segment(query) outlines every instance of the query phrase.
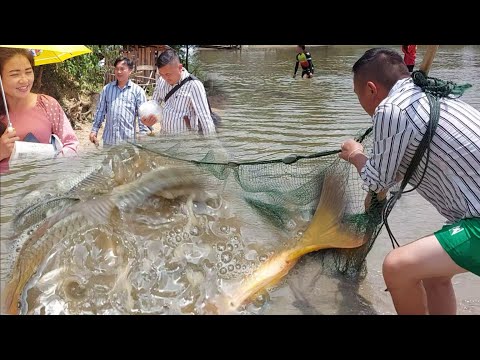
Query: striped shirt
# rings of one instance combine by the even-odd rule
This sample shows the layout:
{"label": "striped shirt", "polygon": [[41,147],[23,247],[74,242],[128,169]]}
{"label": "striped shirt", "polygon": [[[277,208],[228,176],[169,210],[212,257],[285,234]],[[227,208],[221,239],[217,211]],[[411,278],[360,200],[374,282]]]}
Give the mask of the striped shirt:
{"label": "striped shirt", "polygon": [[[165,135],[180,134],[192,131],[199,132],[199,123],[204,135],[212,135],[216,133],[215,127],[210,112],[205,89],[201,81],[197,80],[192,80],[185,83],[168,99],[163,108],[161,128],[160,132]],[[169,85],[161,76],[157,80],[155,89],[153,95],[153,99],[161,103],[169,92],[176,85]],[[182,71],[179,83],[184,79],[190,75],[186,69],[182,69]],[[184,119],[186,115],[189,120],[189,126]]]}
{"label": "striped shirt", "polygon": [[[435,206],[437,210],[451,222],[464,218],[480,217],[480,112],[459,99],[443,98],[440,102],[440,115],[437,129],[430,145],[430,156],[425,176],[417,190],[423,197]],[[361,176],[366,186],[376,192],[389,188],[394,184],[397,172],[403,177],[425,132],[429,120],[430,108],[425,94],[414,84],[411,78],[398,80],[386,98],[379,104],[373,116],[374,138],[372,153],[361,172]],[[427,150],[408,184],[416,186],[425,168]]]}
{"label": "striped shirt", "polygon": [[[105,118],[105,128],[103,132],[103,141],[104,145],[114,145],[127,140],[134,141],[139,108],[146,100],[146,96],[145,92],[141,87],[129,80],[122,90],[118,85],[117,79],[104,86],[97,107],[91,132],[97,133]],[[139,131],[142,135],[148,133],[148,128],[139,120]]]}

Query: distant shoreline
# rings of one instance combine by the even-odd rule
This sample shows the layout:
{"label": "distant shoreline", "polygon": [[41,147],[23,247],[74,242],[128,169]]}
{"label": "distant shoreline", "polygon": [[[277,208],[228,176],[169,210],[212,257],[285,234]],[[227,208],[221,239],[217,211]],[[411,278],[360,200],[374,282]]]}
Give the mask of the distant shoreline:
{"label": "distant shoreline", "polygon": [[[293,48],[297,45],[241,45],[241,50],[251,49],[266,48]],[[222,48],[209,47],[205,47],[199,46],[198,49],[203,51],[204,50],[240,50],[234,48],[230,49]],[[326,46],[328,45],[305,45],[307,48],[312,47]],[[217,46],[215,45],[210,45],[213,46]]]}
{"label": "distant shoreline", "polygon": [[[296,47],[297,45],[295,44],[293,45],[242,45],[242,47],[249,48],[285,48]],[[304,45],[307,47],[313,47],[326,46],[328,45]]]}

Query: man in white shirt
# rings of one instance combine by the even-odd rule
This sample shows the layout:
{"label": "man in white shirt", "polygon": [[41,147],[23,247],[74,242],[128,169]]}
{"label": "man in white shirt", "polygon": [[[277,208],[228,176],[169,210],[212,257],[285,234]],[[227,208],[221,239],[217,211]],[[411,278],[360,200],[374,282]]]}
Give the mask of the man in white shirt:
{"label": "man in white shirt", "polygon": [[[159,102],[165,101],[160,128],[160,133],[167,135],[179,134],[191,132],[198,132],[204,135],[212,135],[216,133],[215,126],[211,114],[211,110],[207,98],[205,88],[200,80],[190,78],[190,75],[180,62],[178,55],[173,49],[167,49],[159,55],[156,61],[157,71],[160,76],[157,80],[153,96],[153,99]],[[144,125],[151,126],[157,122],[157,118],[153,115],[141,119]],[[175,88],[177,89],[169,97],[169,93]]]}
{"label": "man in white shirt", "polygon": [[[416,190],[438,210],[451,223],[435,233],[395,249],[388,254],[383,263],[383,276],[398,314],[456,314],[456,300],[451,280],[454,275],[469,271],[480,276],[480,111],[456,98],[441,96],[438,125],[429,146],[408,183],[413,186],[418,186]],[[429,123],[431,108],[425,92],[415,84],[400,54],[390,49],[375,48],[367,51],[353,66],[354,90],[364,110],[372,116],[374,142],[371,156],[363,155],[363,146],[354,140],[348,140],[342,144],[340,157],[356,167],[366,187],[373,193],[383,193],[405,176]]]}

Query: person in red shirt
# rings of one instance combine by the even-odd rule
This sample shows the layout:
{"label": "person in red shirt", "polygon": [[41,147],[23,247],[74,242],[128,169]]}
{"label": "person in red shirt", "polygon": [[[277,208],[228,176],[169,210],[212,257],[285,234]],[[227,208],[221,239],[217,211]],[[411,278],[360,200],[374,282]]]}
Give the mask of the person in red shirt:
{"label": "person in red shirt", "polygon": [[404,61],[410,73],[412,73],[415,65],[417,46],[418,45],[402,45],[402,50],[404,54]]}

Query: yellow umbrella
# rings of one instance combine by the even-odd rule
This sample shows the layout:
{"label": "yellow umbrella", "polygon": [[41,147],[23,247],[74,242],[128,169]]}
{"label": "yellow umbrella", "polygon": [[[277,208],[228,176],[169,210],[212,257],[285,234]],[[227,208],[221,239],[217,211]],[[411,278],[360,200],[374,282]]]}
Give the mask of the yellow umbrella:
{"label": "yellow umbrella", "polygon": [[[35,66],[41,65],[60,62],[76,56],[86,54],[92,52],[89,48],[83,45],[0,45],[0,47],[18,48],[31,49],[34,54]],[[4,104],[6,111],[8,126],[10,129],[11,124],[5,97],[2,80],[0,75],[0,87],[2,92]]]}
{"label": "yellow umbrella", "polygon": [[83,45],[0,45],[1,47],[20,48],[32,49],[34,53],[35,66],[46,64],[61,62],[70,58],[80,55],[86,54],[92,52],[89,48]]}

